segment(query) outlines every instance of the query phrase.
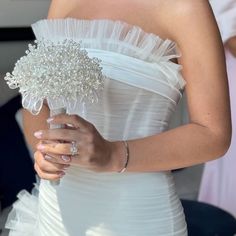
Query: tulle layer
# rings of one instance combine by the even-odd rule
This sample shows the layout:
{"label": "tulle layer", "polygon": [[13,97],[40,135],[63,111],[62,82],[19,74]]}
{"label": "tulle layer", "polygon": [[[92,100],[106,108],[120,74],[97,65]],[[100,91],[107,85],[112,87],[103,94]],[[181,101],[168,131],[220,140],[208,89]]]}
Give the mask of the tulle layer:
{"label": "tulle layer", "polygon": [[37,223],[38,225],[38,206],[39,208],[38,199],[38,187],[35,187],[31,194],[25,190],[23,190],[17,195],[18,199],[13,205],[13,210],[9,213],[7,221],[5,227],[11,230],[9,236],[34,236],[39,235],[37,229],[38,231]]}
{"label": "tulle layer", "polygon": [[64,19],[44,19],[32,24],[32,27],[37,39],[45,38],[55,41],[62,40],[70,38],[81,42],[82,47],[98,49],[114,52],[141,59],[142,60],[152,62],[159,62],[161,59],[166,61],[181,56],[177,49],[176,43],[168,39],[164,40],[159,37],[159,36],[152,33],[148,33],[138,26],[129,24],[123,21],[106,19],[98,19],[90,20],[70,18]]}

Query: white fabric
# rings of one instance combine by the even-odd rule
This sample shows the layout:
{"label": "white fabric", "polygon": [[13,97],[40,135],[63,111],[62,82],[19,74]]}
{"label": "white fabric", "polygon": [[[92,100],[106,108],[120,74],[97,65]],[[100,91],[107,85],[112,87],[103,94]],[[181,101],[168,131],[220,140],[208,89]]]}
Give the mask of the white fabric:
{"label": "white fabric", "polygon": [[222,39],[224,43],[229,39],[234,36],[236,36],[236,1],[234,0],[226,0],[220,1],[214,0],[210,0],[210,2],[217,20],[218,25],[221,32]]}
{"label": "white fabric", "polygon": [[[106,82],[104,91],[98,103],[92,105],[86,104],[86,119],[93,123],[102,135],[107,139],[112,140],[135,139],[160,133],[168,129],[170,119],[181,96],[185,83],[180,72],[181,67],[169,60],[178,56],[175,44],[169,40],[162,40],[158,36],[144,32],[140,27],[128,25],[126,22],[107,20],[92,20],[59,19],[55,20],[41,20],[32,26],[37,38],[43,37],[52,40],[62,40],[66,38],[72,38],[81,42],[83,47],[88,51],[90,56],[95,56],[102,59],[103,73],[110,78]],[[186,225],[181,204],[176,194],[173,179],[170,172],[135,173],[96,173],[77,167],[71,167],[61,181],[60,186],[51,186],[48,181],[41,181],[37,208],[31,207],[25,211],[22,205],[25,194],[21,196],[8,220],[7,226],[12,229],[10,236],[101,236],[187,236]],[[67,112],[81,115],[77,109],[68,109]],[[32,196],[33,205],[36,197]],[[27,202],[31,201],[27,198]]]}

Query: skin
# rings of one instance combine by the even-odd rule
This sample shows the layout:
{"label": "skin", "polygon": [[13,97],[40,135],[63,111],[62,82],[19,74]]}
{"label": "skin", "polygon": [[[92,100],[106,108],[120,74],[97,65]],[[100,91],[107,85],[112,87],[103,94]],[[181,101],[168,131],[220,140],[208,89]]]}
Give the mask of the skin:
{"label": "skin", "polygon": [[[182,54],[179,63],[183,65],[182,74],[187,82],[186,89],[190,123],[163,133],[135,140],[129,140],[130,158],[127,171],[133,172],[162,171],[185,167],[201,163],[215,159],[223,155],[229,147],[231,136],[231,127],[229,98],[223,46],[220,39],[220,35],[208,1],[202,0],[164,0],[147,1],[135,0],[95,0],[69,0],[56,0],[52,2],[47,18],[61,18],[70,17],[84,19],[106,18],[122,20],[130,24],[138,25],[148,32],[152,32],[163,38],[168,38],[176,42]],[[48,108],[45,104],[43,110],[36,118],[24,110],[25,135],[27,140],[35,149],[35,169],[41,178],[53,180],[60,178],[65,174],[64,169],[72,165],[79,165],[97,172],[118,171],[123,168],[125,161],[125,148],[121,141],[110,142],[102,137],[93,125],[76,115],[61,115],[55,117],[49,122],[63,124],[70,124],[69,129],[49,130],[46,120],[49,116]],[[70,149],[70,141],[77,141],[80,154],[70,157]],[[62,159],[62,155],[69,157],[67,162]],[[65,142],[58,144],[58,139]]]}
{"label": "skin", "polygon": [[231,38],[226,42],[226,46],[230,51],[235,58],[236,56],[236,36]]}

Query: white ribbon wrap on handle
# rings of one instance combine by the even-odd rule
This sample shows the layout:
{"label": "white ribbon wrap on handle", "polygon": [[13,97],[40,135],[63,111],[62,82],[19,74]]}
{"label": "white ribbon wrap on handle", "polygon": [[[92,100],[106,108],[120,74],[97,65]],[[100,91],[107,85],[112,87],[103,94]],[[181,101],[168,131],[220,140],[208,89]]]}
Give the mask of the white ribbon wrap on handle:
{"label": "white ribbon wrap on handle", "polygon": [[[65,108],[61,108],[61,109],[50,110],[50,117],[61,114],[65,114],[66,113],[66,109]],[[51,124],[50,125],[50,129],[58,129],[66,127],[64,126],[66,125]],[[56,186],[58,186],[60,184],[60,180],[56,180],[54,181],[50,181],[51,185]]]}

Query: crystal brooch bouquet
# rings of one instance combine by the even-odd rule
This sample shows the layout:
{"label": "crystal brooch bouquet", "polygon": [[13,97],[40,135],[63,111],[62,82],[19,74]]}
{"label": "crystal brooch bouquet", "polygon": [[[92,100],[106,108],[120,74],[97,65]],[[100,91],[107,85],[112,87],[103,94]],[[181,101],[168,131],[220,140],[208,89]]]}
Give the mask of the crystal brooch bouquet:
{"label": "crystal brooch bouquet", "polygon": [[[86,102],[93,103],[98,101],[99,95],[104,86],[105,77],[102,73],[101,61],[97,58],[90,58],[86,50],[82,49],[80,44],[71,39],[65,39],[64,41],[54,42],[44,39],[35,41],[34,45],[29,44],[29,48],[26,52],[26,55],[20,58],[16,63],[12,73],[7,73],[4,78],[11,89],[19,88],[19,91],[22,95],[22,104],[24,108],[28,110],[33,114],[37,115],[40,111],[45,101],[47,102],[51,115],[63,113],[69,110],[70,111],[78,107],[82,108],[81,113],[85,113],[84,109],[84,105]],[[49,128],[61,128],[57,126]]]}
{"label": "crystal brooch bouquet", "polygon": [[12,74],[7,73],[5,79],[11,89],[19,88],[19,91],[22,95],[22,103],[23,107],[29,110],[33,114],[38,114],[42,107],[44,101],[46,100],[50,109],[69,108],[74,107],[79,102],[89,101],[93,103],[97,101],[98,97],[97,95],[104,85],[104,78],[100,64],[100,60],[96,58],[89,58],[86,50],[81,49],[80,44],[72,40],[63,40],[65,41],[55,43],[51,41],[42,39],[42,40],[35,41],[36,45],[29,44],[29,50],[26,51],[26,55],[20,58],[16,63]]}
{"label": "crystal brooch bouquet", "polygon": [[104,78],[100,64],[100,60],[96,58],[90,58],[86,50],[81,49],[80,43],[70,40],[66,40],[56,43],[51,41],[42,39],[42,40],[35,41],[36,45],[29,44],[29,48],[26,52],[27,55],[20,58],[16,63],[12,74],[8,73],[4,78],[11,89],[19,88],[19,91],[22,95],[22,103],[23,107],[29,110],[33,114],[38,114],[42,107],[44,101],[46,100],[50,109],[71,108],[75,107],[77,103],[82,103],[86,101],[93,103],[98,100],[98,92],[102,90],[104,85]]}

